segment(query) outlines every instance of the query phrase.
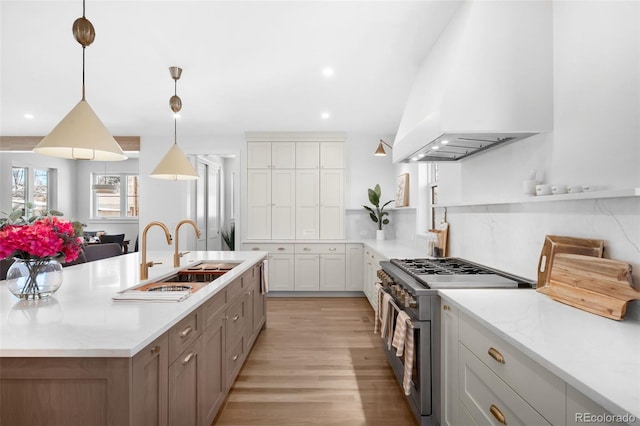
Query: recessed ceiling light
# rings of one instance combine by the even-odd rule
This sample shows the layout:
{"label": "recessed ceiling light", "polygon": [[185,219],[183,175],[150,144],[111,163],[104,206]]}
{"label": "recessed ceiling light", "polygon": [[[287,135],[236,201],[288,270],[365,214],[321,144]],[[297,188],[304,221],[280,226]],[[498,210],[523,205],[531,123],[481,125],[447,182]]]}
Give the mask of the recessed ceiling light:
{"label": "recessed ceiling light", "polygon": [[328,112],[324,112],[321,114],[321,118],[324,120],[326,120],[330,118],[330,114]]}
{"label": "recessed ceiling light", "polygon": [[450,142],[447,140],[443,140],[440,142],[444,145],[448,144]]}
{"label": "recessed ceiling light", "polygon": [[422,153],[418,155],[418,159],[419,157],[420,159],[426,156],[424,155],[426,154]]}
{"label": "recessed ceiling light", "polygon": [[440,148],[438,146],[434,146],[433,145],[432,150],[437,150]]}
{"label": "recessed ceiling light", "polygon": [[333,68],[327,67],[325,67],[322,71],[323,76],[324,76],[328,78],[333,76],[334,75],[334,71]]}
{"label": "recessed ceiling light", "polygon": [[35,118],[33,114],[25,113],[24,116],[25,119],[33,119]]}

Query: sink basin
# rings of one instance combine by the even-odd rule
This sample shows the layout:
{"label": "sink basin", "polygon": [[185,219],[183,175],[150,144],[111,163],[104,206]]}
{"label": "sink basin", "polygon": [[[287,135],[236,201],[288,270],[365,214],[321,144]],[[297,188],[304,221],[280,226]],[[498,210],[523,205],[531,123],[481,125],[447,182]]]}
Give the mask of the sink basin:
{"label": "sink basin", "polygon": [[229,271],[240,263],[236,263],[213,261],[203,261],[180,270],[175,273],[156,282],[147,283],[135,289],[142,291],[188,291],[194,293],[215,280]]}

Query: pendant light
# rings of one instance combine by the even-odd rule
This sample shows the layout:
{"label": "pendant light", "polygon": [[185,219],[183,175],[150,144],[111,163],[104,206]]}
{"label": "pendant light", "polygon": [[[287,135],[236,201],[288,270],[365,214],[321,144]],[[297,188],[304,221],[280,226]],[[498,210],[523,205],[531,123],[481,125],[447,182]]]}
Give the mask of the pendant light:
{"label": "pendant light", "polygon": [[182,109],[182,101],[177,95],[177,80],[181,77],[182,69],[178,67],[169,67],[171,77],[174,79],[174,94],[170,99],[170,107],[174,114],[174,144],[165,155],[153,171],[150,176],[154,178],[176,180],[192,180],[198,178],[198,174],[182,150],[177,143],[177,113]]}
{"label": "pendant light", "polygon": [[85,99],[85,48],[93,42],[95,37],[95,29],[89,20],[85,18],[85,4],[83,0],[83,16],[74,21],[72,31],[75,38],[82,46],[82,97],[80,101],[44,139],[35,147],[33,151],[40,154],[56,157],[85,160],[118,161],[128,159],[121,148],[102,123]]}
{"label": "pendant light", "polygon": [[379,145],[378,146],[374,154],[374,156],[386,156],[386,152],[385,152],[383,144],[387,146],[391,149],[392,149],[392,146],[385,142],[384,140],[380,139]]}
{"label": "pendant light", "polygon": [[[119,193],[119,184],[97,183],[91,186],[93,191],[98,194],[115,194]],[[104,162],[104,168],[105,168],[103,181],[106,181],[107,171],[107,164],[108,163]]]}

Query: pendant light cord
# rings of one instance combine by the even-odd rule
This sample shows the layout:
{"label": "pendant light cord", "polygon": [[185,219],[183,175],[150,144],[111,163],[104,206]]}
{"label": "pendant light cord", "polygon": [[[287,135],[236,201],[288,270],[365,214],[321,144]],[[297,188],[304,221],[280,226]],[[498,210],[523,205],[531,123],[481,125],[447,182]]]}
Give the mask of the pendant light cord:
{"label": "pendant light cord", "polygon": [[[85,47],[83,43],[82,46],[82,101],[85,101],[85,53],[86,45]],[[85,13],[86,9],[85,0],[83,0],[82,5],[82,17],[86,19]]]}

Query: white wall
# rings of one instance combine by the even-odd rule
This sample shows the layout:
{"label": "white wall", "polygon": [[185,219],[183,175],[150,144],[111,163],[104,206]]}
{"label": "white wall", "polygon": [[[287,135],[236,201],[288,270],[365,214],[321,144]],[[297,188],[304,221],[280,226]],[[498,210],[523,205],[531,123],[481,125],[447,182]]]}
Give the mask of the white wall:
{"label": "white wall", "polygon": [[[460,162],[460,182],[448,189],[443,198],[471,200],[487,200],[522,196],[522,182],[533,168],[546,183],[599,185],[603,188],[640,188],[640,3],[634,1],[616,2],[574,2],[558,1],[554,4],[554,127],[551,131]],[[592,200],[448,208],[448,220],[451,224],[450,245],[452,255],[463,257],[534,279],[539,255],[545,234],[554,234],[605,239],[605,256],[633,264],[635,281],[640,283],[640,200],[636,198],[624,199]]]}

